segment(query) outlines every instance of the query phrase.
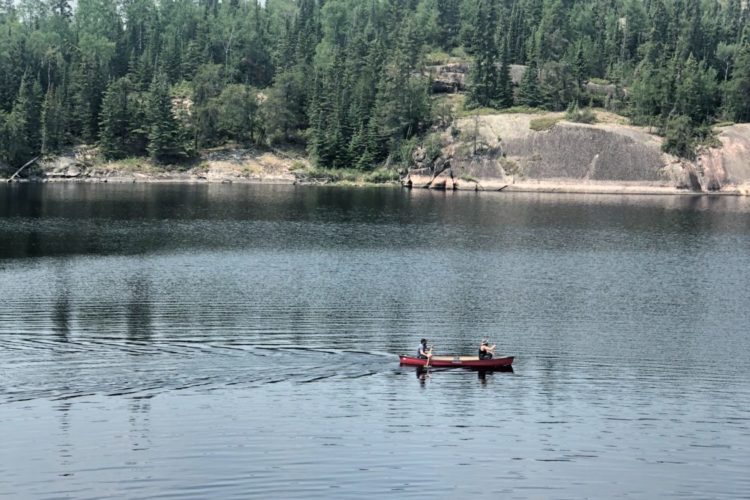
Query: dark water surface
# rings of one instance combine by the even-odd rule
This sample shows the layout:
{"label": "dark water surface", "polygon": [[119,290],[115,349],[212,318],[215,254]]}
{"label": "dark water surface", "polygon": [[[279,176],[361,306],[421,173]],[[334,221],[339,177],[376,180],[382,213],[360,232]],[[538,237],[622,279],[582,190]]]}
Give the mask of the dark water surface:
{"label": "dark water surface", "polygon": [[[450,193],[402,190],[208,185],[68,185],[0,185],[0,497],[26,498],[749,498],[750,482],[750,198],[636,197]],[[396,353],[411,353],[424,335],[443,353],[474,353],[482,336],[495,340],[501,352],[517,356],[513,373],[432,370],[426,377],[398,365]]]}

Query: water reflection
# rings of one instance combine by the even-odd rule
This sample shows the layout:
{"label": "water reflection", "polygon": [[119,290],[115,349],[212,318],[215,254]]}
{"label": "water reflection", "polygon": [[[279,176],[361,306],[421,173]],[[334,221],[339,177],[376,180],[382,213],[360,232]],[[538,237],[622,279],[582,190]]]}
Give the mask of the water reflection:
{"label": "water reflection", "polygon": [[147,342],[151,339],[152,319],[151,283],[146,274],[138,274],[128,282],[129,296],[126,312],[127,330],[127,337],[129,341],[136,343],[143,343]]}
{"label": "water reflection", "polygon": [[70,337],[72,308],[70,298],[70,291],[66,278],[59,278],[55,287],[56,297],[54,303],[52,318],[53,328],[58,340],[61,342],[67,343]]}
{"label": "water reflection", "polygon": [[[706,498],[747,498],[748,428],[750,350],[746,320],[750,294],[750,230],[747,200],[694,198],[536,196],[233,186],[68,186],[0,191],[0,420],[4,425],[3,452],[14,460],[0,460],[0,482],[10,497],[103,496],[205,498],[409,498],[529,496],[564,497],[677,498],[687,490]],[[421,337],[428,337],[446,353],[474,353],[480,338],[494,337],[504,354],[517,355],[516,375],[459,369],[397,368],[396,353],[410,353]],[[483,477],[498,477],[498,491],[477,491]],[[70,474],[61,486],[57,473]]]}
{"label": "water reflection", "polygon": [[61,471],[58,475],[63,477],[73,475],[69,470],[73,461],[73,445],[70,434],[70,414],[73,407],[73,403],[69,401],[64,401],[56,405],[55,409],[59,424],[59,431],[57,449],[59,464]]}
{"label": "water reflection", "polygon": [[129,435],[131,451],[145,451],[151,448],[152,444],[151,437],[151,422],[150,420],[151,406],[150,398],[134,398],[129,403],[128,408],[130,413],[129,424]]}

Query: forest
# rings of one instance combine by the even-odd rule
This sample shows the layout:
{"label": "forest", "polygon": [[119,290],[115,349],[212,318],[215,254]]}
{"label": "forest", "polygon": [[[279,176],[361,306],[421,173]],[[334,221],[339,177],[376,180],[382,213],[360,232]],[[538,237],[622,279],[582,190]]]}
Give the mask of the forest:
{"label": "forest", "polygon": [[[316,166],[370,170],[386,161],[409,162],[408,150],[430,130],[448,125],[455,110],[447,109],[433,92],[428,66],[445,61],[464,61],[470,64],[464,109],[540,108],[555,111],[594,105],[628,116],[633,123],[651,126],[667,138],[665,144],[678,154],[689,156],[691,143],[709,137],[716,122],[750,122],[750,15],[746,0],[265,0],[0,0],[0,169],[14,170],[38,154],[53,154],[74,144],[96,144],[107,159],[147,155],[157,162],[180,163],[207,148],[228,144],[305,147]],[[603,99],[590,93],[588,83],[615,87],[616,91]],[[511,82],[510,65],[525,65],[522,81]]]}

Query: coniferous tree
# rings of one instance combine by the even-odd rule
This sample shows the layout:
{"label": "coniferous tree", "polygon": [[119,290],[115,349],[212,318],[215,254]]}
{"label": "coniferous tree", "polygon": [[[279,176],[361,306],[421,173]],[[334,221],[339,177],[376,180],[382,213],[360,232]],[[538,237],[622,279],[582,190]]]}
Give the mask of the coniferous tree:
{"label": "coniferous tree", "polygon": [[539,88],[538,71],[535,61],[531,61],[527,67],[519,87],[518,98],[518,103],[523,106],[534,107],[540,106],[542,103],[542,96]]}
{"label": "coniferous tree", "polygon": [[437,18],[438,28],[441,34],[442,48],[449,50],[455,47],[459,44],[460,28],[461,24],[460,15],[460,10],[461,0],[437,0]]}
{"label": "coniferous tree", "polygon": [[386,61],[379,87],[373,114],[376,123],[377,137],[380,141],[379,151],[393,152],[398,149],[402,141],[420,133],[430,122],[430,104],[428,94],[428,83],[424,78],[415,76],[409,61],[414,59],[414,47],[408,42],[415,27],[408,22],[404,22],[400,34],[400,41],[390,58]]}
{"label": "coniferous tree", "polygon": [[148,152],[155,161],[162,162],[174,161],[182,158],[186,155],[179,124],[176,119],[172,107],[172,101],[166,73],[158,70],[149,89],[148,104],[148,120],[149,124],[148,145]]}
{"label": "coniferous tree", "polygon": [[62,145],[66,142],[66,119],[65,110],[63,106],[60,93],[56,91],[54,87],[50,86],[46,92],[42,107],[41,116],[41,152],[46,154],[58,151]]}
{"label": "coniferous tree", "polygon": [[112,159],[118,159],[137,152],[130,149],[132,129],[131,103],[129,101],[129,94],[131,90],[131,82],[126,76],[110,83],[104,96],[100,118],[100,137],[99,144],[105,157]]}
{"label": "coniferous tree", "polygon": [[510,66],[508,49],[506,42],[503,45],[503,56],[498,75],[498,88],[497,107],[502,108],[508,108],[512,106],[514,102],[513,89],[513,84],[510,73]]}
{"label": "coniferous tree", "polygon": [[706,67],[705,63],[698,63],[691,54],[684,65],[675,89],[675,97],[674,112],[680,115],[688,116],[695,125],[708,122],[717,106],[718,91],[716,70]]}
{"label": "coniferous tree", "polygon": [[498,60],[498,53],[494,35],[497,29],[497,16],[494,0],[478,0],[474,21],[472,37],[472,46],[474,53],[474,58],[470,74],[469,94],[467,100],[468,108],[481,107],[489,107],[497,105],[499,94],[498,69],[496,65]]}
{"label": "coniferous tree", "polygon": [[149,89],[158,71],[164,72],[167,86],[182,95],[173,98],[179,147],[189,129],[193,148],[215,146],[227,141],[304,142],[322,165],[371,167],[392,154],[401,155],[400,145],[431,124],[429,95],[420,58],[424,54],[471,57],[468,106],[510,106],[507,72],[510,63],[529,65],[516,96],[520,104],[564,109],[584,96],[583,82],[598,77],[627,90],[620,96],[634,121],[684,133],[684,116],[696,131],[720,116],[748,121],[750,11],[742,0],[708,1],[626,0],[327,0],[203,0],[184,2],[78,0],[74,11],[72,0],[0,0],[0,157],[6,164],[26,161],[41,150],[51,152],[65,144],[100,141],[104,147],[116,138],[103,127],[113,119],[108,85],[127,75],[132,85],[120,102],[127,110],[128,136],[134,140],[109,154],[139,154],[152,130]]}
{"label": "coniferous tree", "polygon": [[6,118],[7,152],[6,157],[11,165],[21,165],[41,152],[41,138],[40,133],[41,115],[41,92],[39,83],[25,76],[22,80],[17,97],[11,112]]}
{"label": "coniferous tree", "polygon": [[229,139],[241,143],[255,140],[258,119],[258,110],[257,97],[252,89],[242,84],[233,84],[224,88],[218,99],[219,105],[218,126],[221,132]]}
{"label": "coniferous tree", "polygon": [[750,44],[746,44],[739,51],[732,77],[727,86],[727,92],[725,108],[727,112],[735,121],[744,122],[750,122]]}

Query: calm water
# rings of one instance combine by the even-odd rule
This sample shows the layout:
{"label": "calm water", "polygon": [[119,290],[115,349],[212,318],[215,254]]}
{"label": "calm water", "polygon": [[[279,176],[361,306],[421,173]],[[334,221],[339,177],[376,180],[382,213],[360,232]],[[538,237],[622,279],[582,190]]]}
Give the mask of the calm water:
{"label": "calm water", "polygon": [[[411,192],[394,189],[342,189],[256,186],[2,185],[0,193],[0,495],[12,498],[289,498],[749,498],[750,492],[750,198],[630,197]],[[426,375],[398,366],[396,354],[414,352],[420,337],[428,337],[442,353],[474,353],[482,336],[497,342],[501,352],[517,356],[513,374],[434,370]]]}

